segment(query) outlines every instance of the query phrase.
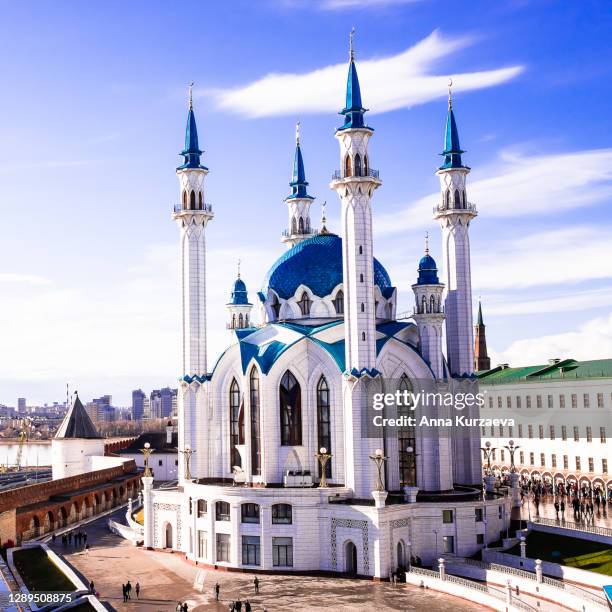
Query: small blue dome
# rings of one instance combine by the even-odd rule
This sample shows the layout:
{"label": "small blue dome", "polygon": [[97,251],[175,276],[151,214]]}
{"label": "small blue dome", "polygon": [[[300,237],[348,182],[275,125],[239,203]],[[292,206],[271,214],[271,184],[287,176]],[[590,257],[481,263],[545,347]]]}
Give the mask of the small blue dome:
{"label": "small blue dome", "polygon": [[231,295],[230,304],[237,305],[249,305],[248,299],[248,295],[246,286],[243,280],[238,277],[235,282]]}
{"label": "small blue dome", "polygon": [[[342,239],[337,235],[327,233],[314,236],[297,244],[278,259],[270,269],[264,281],[262,292],[267,297],[268,289],[272,289],[280,298],[287,299],[293,296],[300,285],[307,286],[316,296],[323,297],[331,294],[334,288],[343,282],[342,247]],[[388,295],[392,285],[388,273],[378,260],[374,259],[374,281],[384,295]]]}
{"label": "small blue dome", "polygon": [[419,266],[418,270],[419,274],[417,284],[421,285],[430,284],[439,284],[438,274],[437,276],[438,269],[435,261],[427,252],[419,262]]}

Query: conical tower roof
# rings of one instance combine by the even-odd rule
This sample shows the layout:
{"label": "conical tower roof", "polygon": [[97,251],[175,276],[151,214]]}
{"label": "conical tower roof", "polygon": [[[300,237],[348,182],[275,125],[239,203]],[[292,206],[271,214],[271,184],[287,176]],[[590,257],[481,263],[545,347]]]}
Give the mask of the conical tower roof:
{"label": "conical tower roof", "polygon": [[77,395],[70,409],[66,415],[55,436],[56,439],[65,439],[69,438],[86,439],[97,439],[101,438],[94,424],[84,408],[82,403]]}

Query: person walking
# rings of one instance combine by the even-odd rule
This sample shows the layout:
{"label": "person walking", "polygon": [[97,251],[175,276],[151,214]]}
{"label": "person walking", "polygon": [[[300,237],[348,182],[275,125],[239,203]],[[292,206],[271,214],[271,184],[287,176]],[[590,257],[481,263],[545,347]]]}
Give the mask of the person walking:
{"label": "person walking", "polygon": [[132,586],[129,580],[128,581],[126,585],[126,590],[128,599],[131,599],[131,594]]}
{"label": "person walking", "polygon": [[187,602],[184,602],[182,608],[182,612],[188,612],[188,606]]}
{"label": "person walking", "polygon": [[260,584],[259,580],[257,576],[256,575],[253,581],[253,582],[255,590],[255,594],[259,594],[259,584]]}
{"label": "person walking", "polygon": [[139,599],[140,587],[140,585],[138,581],[135,586],[135,590],[137,599]]}
{"label": "person walking", "polygon": [[182,612],[182,602],[179,601],[176,606],[175,611],[176,612]]}
{"label": "person walking", "polygon": [[87,544],[87,537],[88,537],[86,532],[84,532],[83,535],[83,539],[85,544]]}
{"label": "person walking", "polygon": [[94,580],[90,581],[89,586],[90,592],[93,594],[95,591],[95,586],[93,581]]}
{"label": "person walking", "polygon": [[564,520],[565,507],[565,503],[563,498],[561,498],[560,509],[562,519]]}
{"label": "person walking", "polygon": [[52,543],[55,543],[56,538],[56,534],[54,532],[51,537],[52,541]]}
{"label": "person walking", "polygon": [[251,612],[251,605],[248,599],[247,601],[246,599],[245,604],[245,612]]}
{"label": "person walking", "polygon": [[126,585],[122,584],[123,602],[127,602],[127,592]]}
{"label": "person walking", "polygon": [[555,499],[554,506],[554,507],[556,515],[556,519],[559,519],[559,515],[560,505],[558,501],[556,500]]}
{"label": "person walking", "polygon": [[235,603],[235,611],[237,612],[241,612],[242,608],[242,602],[241,600],[237,600]]}
{"label": "person walking", "polygon": [[218,582],[217,582],[214,587],[214,589],[216,601],[219,601],[220,586]]}

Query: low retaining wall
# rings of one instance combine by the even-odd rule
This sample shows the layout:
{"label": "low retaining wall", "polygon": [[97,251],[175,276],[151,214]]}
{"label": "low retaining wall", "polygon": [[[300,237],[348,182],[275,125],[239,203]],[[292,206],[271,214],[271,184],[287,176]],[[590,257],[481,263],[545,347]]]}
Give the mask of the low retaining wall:
{"label": "low retaining wall", "polygon": [[591,541],[606,544],[612,547],[612,529],[578,524],[566,521],[555,521],[551,519],[539,519],[532,522],[528,522],[528,530]]}

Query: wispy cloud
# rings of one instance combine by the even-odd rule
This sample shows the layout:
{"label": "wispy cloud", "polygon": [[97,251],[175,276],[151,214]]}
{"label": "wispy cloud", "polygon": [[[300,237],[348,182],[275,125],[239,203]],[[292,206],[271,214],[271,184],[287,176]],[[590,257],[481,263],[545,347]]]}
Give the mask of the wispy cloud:
{"label": "wispy cloud", "polygon": [[[468,183],[468,198],[476,203],[480,211],[488,217],[512,217],[539,214],[595,204],[612,198],[612,149],[597,149],[550,155],[526,155],[515,151],[503,153],[495,162],[476,175],[484,177]],[[424,197],[397,212],[378,216],[375,221],[374,230],[378,235],[391,234],[425,226],[431,223],[432,208],[440,199],[439,192]]]}
{"label": "wispy cloud", "polygon": [[[445,96],[448,74],[438,75],[432,74],[434,63],[474,43],[471,37],[445,37],[436,30],[427,37],[405,51],[394,56],[379,59],[359,60],[358,68],[366,105],[380,113],[422,104]],[[302,74],[272,73],[243,87],[199,92],[213,96],[220,108],[248,117],[259,117],[313,113],[334,112],[342,102],[346,75],[346,63],[340,63]],[[452,74],[456,90],[465,91],[494,86],[514,78],[523,70],[523,66],[517,65],[490,70]],[[335,2],[348,0],[329,0]]]}
{"label": "wispy cloud", "polygon": [[502,363],[508,363],[514,366],[522,366],[531,364],[544,363],[550,358],[574,358],[580,360],[607,358],[612,354],[612,313],[607,315],[595,318],[587,322],[574,331],[548,335],[515,341],[506,350],[499,352],[492,352],[492,360],[493,364]]}
{"label": "wispy cloud", "polygon": [[11,284],[32,285],[39,286],[50,285],[51,283],[50,279],[37,275],[13,273],[4,273],[0,272],[0,284]]}
{"label": "wispy cloud", "polygon": [[354,8],[373,9],[384,8],[409,4],[414,4],[423,0],[319,0],[318,3],[322,9],[329,10],[341,10]]}

